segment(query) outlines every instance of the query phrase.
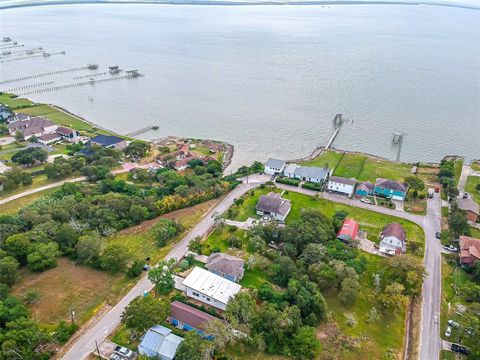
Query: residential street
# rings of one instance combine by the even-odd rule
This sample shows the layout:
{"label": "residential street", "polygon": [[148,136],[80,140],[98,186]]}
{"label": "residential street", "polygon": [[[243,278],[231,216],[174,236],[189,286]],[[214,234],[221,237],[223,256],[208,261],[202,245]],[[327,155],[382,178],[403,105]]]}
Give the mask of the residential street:
{"label": "residential street", "polygon": [[441,226],[440,222],[441,216],[441,201],[440,194],[435,193],[434,198],[428,200],[427,215],[425,218],[424,228],[426,236],[426,243],[424,263],[428,274],[424,281],[422,295],[423,295],[421,332],[420,345],[420,360],[438,359],[441,348],[440,329],[441,274],[441,245],[440,240],[436,238],[436,232],[441,231]]}
{"label": "residential street", "polygon": [[[153,284],[148,280],[147,276],[143,276],[141,279],[128,293],[94,325],[89,329],[74,343],[66,354],[61,358],[67,360],[80,360],[86,358],[95,348],[95,342],[102,344],[109,334],[111,334],[120,323],[120,316],[126,306],[136,297],[142,295],[145,291],[149,291],[153,288]],[[205,235],[214,223],[213,214],[225,212],[233,203],[234,199],[239,197],[249,190],[260,185],[265,179],[261,178],[249,177],[250,182],[239,186],[228,194],[215,208],[205,215],[203,219],[171,250],[166,259],[174,258],[179,259],[187,253],[188,249],[188,244],[194,237]]]}

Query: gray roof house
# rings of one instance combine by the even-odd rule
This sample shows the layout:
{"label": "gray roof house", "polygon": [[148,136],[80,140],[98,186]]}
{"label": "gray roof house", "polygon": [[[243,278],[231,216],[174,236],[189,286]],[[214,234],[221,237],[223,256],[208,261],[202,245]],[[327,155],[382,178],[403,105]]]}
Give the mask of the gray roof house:
{"label": "gray roof house", "polygon": [[386,225],[383,229],[381,233],[381,240],[379,250],[383,253],[390,255],[394,255],[406,252],[406,233],[404,229],[401,224],[397,223],[391,223]]}
{"label": "gray roof house", "polygon": [[240,281],[243,277],[244,273],[244,260],[227,254],[221,253],[212,253],[207,259],[206,265],[206,269],[229,280],[236,282]]}
{"label": "gray roof house", "polygon": [[275,219],[283,222],[288,215],[291,209],[291,204],[289,200],[282,198],[278,193],[271,192],[267,195],[263,195],[260,197],[256,207],[257,214],[262,215],[266,215],[270,216]]}
{"label": "gray roof house", "polygon": [[138,350],[140,354],[157,359],[164,360],[173,360],[175,356],[178,347],[183,340],[184,339],[176,335],[172,334],[172,330],[162,326],[157,325],[150,328],[143,337],[138,347]]}
{"label": "gray roof house", "polygon": [[26,139],[34,135],[38,137],[39,136],[55,132],[58,126],[52,122],[47,119],[40,117],[33,117],[26,120],[22,120],[16,121],[7,125],[10,135],[14,136],[17,131],[20,131]]}
{"label": "gray roof house", "polygon": [[284,168],[286,164],[286,162],[282,160],[270,158],[265,164],[265,168],[264,172],[267,174],[271,175],[278,174],[282,173]]}
{"label": "gray roof house", "polygon": [[318,168],[320,167],[310,167],[298,166],[294,171],[294,177],[304,181],[314,182],[319,183],[323,181],[326,181],[329,175],[329,171],[328,167]]}

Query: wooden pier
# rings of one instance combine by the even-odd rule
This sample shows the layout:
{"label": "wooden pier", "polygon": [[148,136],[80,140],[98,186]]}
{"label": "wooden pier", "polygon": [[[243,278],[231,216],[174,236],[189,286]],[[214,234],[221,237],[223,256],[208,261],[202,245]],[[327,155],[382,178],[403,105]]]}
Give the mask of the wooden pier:
{"label": "wooden pier", "polygon": [[49,81],[47,82],[32,84],[21,86],[14,88],[7,89],[6,92],[11,93],[15,93],[34,88],[43,87],[51,85],[55,83],[55,81]]}
{"label": "wooden pier", "polygon": [[39,57],[48,57],[56,55],[64,55],[67,53],[64,51],[55,53],[42,52],[41,54],[37,54],[28,56],[18,57],[6,59],[4,60],[0,60],[0,63],[12,62],[13,61],[26,60]]}
{"label": "wooden pier", "polygon": [[54,71],[45,73],[35,74],[18,78],[1,81],[0,80],[0,84],[4,84],[18,82],[43,77],[51,76],[65,73],[91,69],[91,68],[90,64],[86,66],[73,68],[61,70]]}
{"label": "wooden pier", "polygon": [[127,134],[125,135],[129,137],[134,137],[152,130],[157,130],[158,128],[158,126],[148,126],[143,128],[142,128],[138,130],[131,132]]}

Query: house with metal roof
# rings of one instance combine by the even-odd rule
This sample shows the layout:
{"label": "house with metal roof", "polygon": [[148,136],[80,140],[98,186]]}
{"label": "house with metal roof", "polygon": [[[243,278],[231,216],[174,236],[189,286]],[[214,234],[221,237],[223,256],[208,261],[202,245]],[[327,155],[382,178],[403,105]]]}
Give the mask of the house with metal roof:
{"label": "house with metal roof", "polygon": [[205,266],[207,270],[223,277],[227,279],[235,282],[239,282],[243,278],[244,272],[244,260],[224,253],[212,253],[207,259],[206,266]]}
{"label": "house with metal roof", "polygon": [[352,244],[356,239],[358,234],[359,228],[359,226],[357,222],[352,219],[347,218],[343,223],[341,228],[338,232],[337,234],[337,238],[344,242],[348,244]]}
{"label": "house with metal roof", "polygon": [[139,354],[149,357],[162,360],[173,360],[175,356],[178,347],[184,339],[172,333],[172,330],[160,325],[157,325],[150,328],[143,337],[138,347]]}
{"label": "house with metal roof", "polygon": [[398,223],[390,223],[385,226],[382,230],[380,238],[381,240],[379,248],[380,252],[388,255],[392,255],[401,254],[406,252],[406,233],[403,227]]}
{"label": "house with metal roof", "polygon": [[291,209],[291,205],[290,200],[282,198],[278,193],[271,192],[267,195],[260,196],[256,206],[256,214],[264,216],[264,215],[269,216],[279,221],[284,222],[289,213]]}
{"label": "house with metal roof", "polygon": [[340,194],[349,196],[350,197],[353,195],[355,187],[356,181],[356,179],[351,178],[347,178],[335,176],[330,176],[328,182],[328,191]]}
{"label": "house with metal roof", "polygon": [[265,164],[265,168],[264,170],[265,174],[273,175],[276,174],[281,174],[286,164],[286,162],[282,160],[270,158]]}
{"label": "house with metal roof", "polygon": [[378,196],[389,198],[396,200],[404,200],[408,189],[408,185],[403,182],[392,180],[387,179],[377,178],[375,183],[374,190],[374,194]]}
{"label": "house with metal roof", "polygon": [[114,148],[122,150],[127,146],[126,140],[112,135],[97,135],[97,136],[93,138],[89,141],[93,144],[101,146],[105,148]]}
{"label": "house with metal roof", "polygon": [[241,286],[238,284],[199,267],[195,267],[183,281],[185,288],[186,295],[191,298],[212,306],[221,310],[225,310],[230,299],[241,290]]}
{"label": "house with metal roof", "polygon": [[175,326],[187,331],[194,330],[203,335],[203,331],[207,323],[216,319],[217,318],[205,312],[186,304],[179,301],[175,301],[170,304],[171,310],[171,314],[168,320]]}

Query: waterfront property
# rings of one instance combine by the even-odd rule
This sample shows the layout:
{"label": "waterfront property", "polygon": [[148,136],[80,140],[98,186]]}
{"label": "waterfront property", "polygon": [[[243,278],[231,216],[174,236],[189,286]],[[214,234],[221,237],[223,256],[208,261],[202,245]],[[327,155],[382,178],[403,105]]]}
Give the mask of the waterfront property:
{"label": "waterfront property", "polygon": [[7,123],[13,123],[19,121],[26,121],[30,119],[32,117],[28,114],[24,113],[17,113],[12,115],[7,119]]}
{"label": "waterfront property", "polygon": [[403,227],[398,223],[390,223],[385,226],[382,231],[380,237],[381,241],[379,250],[383,253],[390,255],[394,255],[406,253],[406,233]]}
{"label": "waterfront property", "polygon": [[91,139],[89,143],[104,147],[105,148],[114,148],[122,150],[127,146],[126,140],[112,135],[97,135],[97,136]]}
{"label": "waterfront property", "polygon": [[337,193],[349,196],[350,197],[353,195],[355,187],[356,181],[356,179],[352,179],[341,177],[335,176],[331,176],[328,181],[328,191]]}
{"label": "waterfront property", "polygon": [[462,198],[457,201],[458,207],[466,212],[466,214],[468,221],[475,223],[479,220],[480,214],[480,207],[470,196],[464,199]]}
{"label": "waterfront property", "polygon": [[289,213],[291,209],[291,204],[289,200],[283,198],[278,194],[271,191],[268,195],[264,195],[260,196],[256,206],[256,214],[264,216],[264,215],[269,216],[278,221],[284,222]]}
{"label": "waterfront property", "polygon": [[185,288],[186,295],[191,298],[224,311],[231,297],[232,297],[241,290],[241,286],[238,284],[199,267],[195,267],[183,281]]}
{"label": "waterfront property", "polygon": [[356,187],[355,194],[358,196],[364,197],[366,196],[373,195],[374,193],[374,184],[370,182],[366,181],[367,182],[359,182]]}
{"label": "waterfront property", "polygon": [[2,104],[0,104],[0,121],[5,121],[12,116],[12,113],[8,107]]}
{"label": "waterfront property", "polygon": [[266,163],[264,172],[269,175],[280,174],[282,173],[286,164],[286,162],[282,160],[274,159],[270,158]]}
{"label": "waterfront property", "polygon": [[344,242],[348,244],[352,244],[357,238],[359,227],[358,223],[352,219],[345,219],[340,230],[339,230],[337,234],[337,238]]}
{"label": "waterfront property", "polygon": [[150,328],[143,337],[138,347],[138,350],[140,354],[148,357],[163,360],[173,360],[175,356],[178,347],[183,340],[183,338],[173,334],[171,330],[163,326],[157,325]]}
{"label": "waterfront property", "polygon": [[206,269],[210,271],[231,281],[238,282],[243,278],[244,272],[244,260],[227,254],[221,253],[212,253],[207,259],[206,265]]}
{"label": "waterfront property", "polygon": [[475,262],[480,260],[480,240],[472,237],[464,236],[460,236],[459,244],[460,246],[460,262],[462,265],[473,266]]}
{"label": "waterfront property", "polygon": [[386,179],[381,178],[377,178],[374,188],[374,193],[375,195],[396,200],[404,200],[408,189],[408,185],[403,182]]}
{"label": "waterfront property", "polygon": [[175,301],[170,304],[171,314],[169,320],[173,325],[187,331],[194,330],[202,334],[206,323],[217,318],[209,314],[179,301]]}
{"label": "waterfront property", "polygon": [[39,136],[38,137],[38,141],[44,145],[56,142],[61,140],[63,138],[57,133],[50,133]]}
{"label": "waterfront property", "polygon": [[62,139],[71,142],[75,142],[79,139],[80,135],[80,133],[76,130],[66,127],[61,126],[56,129],[56,133],[60,135]]}
{"label": "waterfront property", "polygon": [[25,139],[27,139],[33,136],[39,137],[45,134],[49,134],[55,132],[58,126],[52,122],[44,118],[40,117],[33,117],[26,120],[21,120],[13,122],[7,124],[8,130],[10,135],[14,136],[18,131],[22,134]]}

